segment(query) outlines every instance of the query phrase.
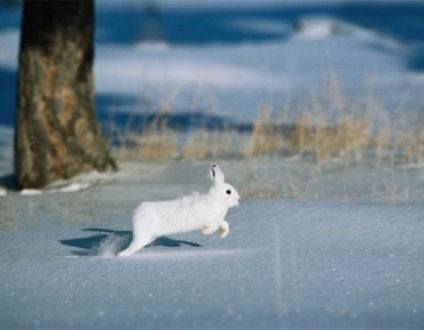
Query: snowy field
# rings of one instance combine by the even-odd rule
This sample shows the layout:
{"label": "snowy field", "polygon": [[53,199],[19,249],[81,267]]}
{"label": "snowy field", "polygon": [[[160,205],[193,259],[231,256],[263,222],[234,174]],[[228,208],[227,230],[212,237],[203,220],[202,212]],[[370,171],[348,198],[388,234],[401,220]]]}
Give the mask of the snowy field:
{"label": "snowy field", "polygon": [[[208,174],[209,161],[163,164],[120,163],[120,172],[111,175],[91,174],[52,187],[48,190],[15,192],[12,185],[13,159],[12,150],[20,8],[0,3],[0,293],[0,328],[77,328],[269,329],[294,328],[424,329],[424,169],[421,164],[349,167],[335,161],[318,168],[310,159],[295,157],[262,160],[224,160],[220,162],[230,182],[246,197],[226,218],[231,225],[228,238],[191,233],[158,239],[149,247],[128,258],[115,257],[131,240],[131,212],[141,201],[173,198],[193,191],[206,192],[210,185]],[[97,0],[95,81],[98,118],[106,128],[111,112],[123,126],[129,116],[145,117],[159,110],[177,118],[201,115],[204,122],[217,120],[252,123],[261,104],[267,104],[274,110],[276,123],[293,123],[306,108],[297,107],[281,113],[288,99],[306,99],[311,94],[319,94],[332,77],[336,76],[344,93],[353,98],[363,98],[370,89],[387,116],[394,120],[400,108],[404,119],[421,125],[424,81],[424,5],[419,1],[320,1],[312,0],[216,1],[172,0],[132,1]],[[260,189],[265,189],[265,199],[257,199]]]}
{"label": "snowy field", "polygon": [[[40,194],[21,195],[10,191],[0,199],[2,227],[0,234],[0,328],[68,328],[85,329],[100,328],[245,329],[342,328],[421,329],[424,325],[423,299],[424,295],[423,230],[424,207],[420,204],[407,206],[384,203],[346,203],[339,201],[301,201],[293,199],[243,200],[238,208],[230,210],[226,218],[230,225],[230,234],[223,240],[216,235],[206,236],[196,232],[160,238],[140,252],[124,259],[114,256],[128,245],[131,239],[131,213],[140,201],[172,198],[195,191],[206,192],[210,187],[206,163],[191,164],[151,165],[121,164],[121,172],[106,177],[94,174],[78,178],[66,187],[80,187],[78,192],[47,191]],[[231,162],[224,162],[222,166],[231,184],[238,168]]]}
{"label": "snowy field", "polygon": [[245,201],[227,217],[231,231],[226,239],[194,233],[163,238],[141,252],[127,258],[116,258],[110,254],[123,248],[130,240],[129,211],[138,202],[137,187],[116,184],[111,187],[95,188],[83,195],[90,203],[78,199],[82,196],[27,197],[12,201],[23,208],[14,229],[0,231],[1,256],[0,261],[0,322],[2,328],[208,328],[213,329],[222,328],[350,328],[419,329],[424,326],[423,303],[423,207],[405,207],[298,202],[287,200]]}

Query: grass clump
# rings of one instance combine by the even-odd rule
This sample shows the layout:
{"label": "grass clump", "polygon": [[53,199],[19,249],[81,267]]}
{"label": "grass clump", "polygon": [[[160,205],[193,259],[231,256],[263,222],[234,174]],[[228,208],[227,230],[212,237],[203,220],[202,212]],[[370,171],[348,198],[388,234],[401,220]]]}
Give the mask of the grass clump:
{"label": "grass clump", "polygon": [[[195,129],[188,127],[187,131],[179,132],[170,128],[171,109],[167,106],[166,111],[167,116],[163,115],[164,110],[159,110],[158,115],[147,123],[141,123],[136,131],[132,130],[118,134],[118,143],[112,147],[118,160],[141,161],[145,162],[192,161],[215,159],[233,159],[250,160],[266,157],[289,155],[312,157],[317,164],[321,165],[334,160],[342,160],[345,165],[366,162],[379,166],[385,163],[398,164],[422,163],[424,159],[424,128],[411,126],[411,119],[401,118],[405,112],[400,104],[399,118],[394,118],[393,114],[386,111],[379,100],[368,86],[364,96],[352,100],[345,95],[336,76],[332,75],[318,97],[311,93],[309,98],[297,96],[295,102],[285,101],[286,106],[279,109],[263,105],[258,108],[257,116],[252,124],[242,126],[232,125],[225,127],[203,127],[196,125]],[[192,121],[198,123],[198,117]]]}
{"label": "grass clump", "polygon": [[127,161],[160,162],[165,162],[174,159],[177,152],[178,145],[175,132],[168,127],[167,120],[158,115],[148,124],[143,123],[139,129],[134,131],[130,129],[132,117],[130,117],[126,126],[122,132],[116,129],[112,130],[115,142],[111,142],[111,148],[115,156],[118,160]]}
{"label": "grass clump", "polygon": [[312,154],[318,163],[323,163],[335,157],[344,159],[358,161],[363,158],[364,153],[370,142],[370,125],[366,120],[348,115],[342,117],[339,124],[335,125],[328,125],[328,121],[321,118],[312,118],[307,115],[299,118],[295,125],[293,130],[290,135],[288,143],[288,148],[293,152],[301,154],[307,153]]}
{"label": "grass clump", "polygon": [[146,133],[142,134],[139,139],[138,144],[139,160],[147,162],[149,161],[154,162],[161,162],[168,161],[174,158],[176,151],[177,144],[175,140],[172,136],[168,136],[166,132],[160,131],[162,132]]}
{"label": "grass clump", "polygon": [[196,133],[188,137],[186,142],[181,148],[181,159],[185,161],[201,160],[205,159],[210,155],[209,151],[211,144],[211,137],[209,132],[205,130]]}
{"label": "grass clump", "polygon": [[237,145],[240,146],[240,134],[229,129],[210,131],[203,129],[193,134],[189,135],[185,142],[181,146],[180,159],[182,161],[195,161],[209,159],[228,159],[237,156]]}
{"label": "grass clump", "polygon": [[253,129],[248,140],[243,153],[244,157],[248,159],[268,154],[280,153],[284,147],[284,140],[282,134],[275,125],[271,124],[270,119],[271,109],[265,105],[259,108],[258,116],[253,125]]}

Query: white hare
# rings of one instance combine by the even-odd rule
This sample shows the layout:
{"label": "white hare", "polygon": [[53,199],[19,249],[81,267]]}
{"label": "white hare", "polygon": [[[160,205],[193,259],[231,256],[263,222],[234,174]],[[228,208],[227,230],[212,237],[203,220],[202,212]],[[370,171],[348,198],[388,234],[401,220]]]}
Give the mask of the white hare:
{"label": "white hare", "polygon": [[135,210],[133,216],[133,239],[129,247],[118,254],[118,256],[129,256],[150,243],[157,238],[161,236],[198,230],[207,235],[213,233],[219,229],[219,236],[223,238],[227,236],[229,232],[229,223],[224,219],[229,208],[237,206],[239,203],[240,197],[238,193],[230,184],[226,183],[222,170],[216,165],[210,166],[210,175],[213,185],[207,194],[191,193],[193,194],[168,201],[142,202]]}

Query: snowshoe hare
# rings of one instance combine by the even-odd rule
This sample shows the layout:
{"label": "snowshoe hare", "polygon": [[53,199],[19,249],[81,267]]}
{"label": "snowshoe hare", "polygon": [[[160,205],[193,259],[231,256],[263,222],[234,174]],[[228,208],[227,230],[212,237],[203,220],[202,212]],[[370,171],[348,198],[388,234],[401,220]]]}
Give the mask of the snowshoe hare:
{"label": "snowshoe hare", "polygon": [[213,185],[207,194],[192,193],[191,195],[185,196],[169,201],[164,201],[142,202],[135,210],[133,216],[133,239],[129,247],[118,254],[118,256],[129,256],[161,236],[198,230],[202,233],[207,235],[219,230],[219,236],[223,238],[227,236],[229,232],[229,224],[224,219],[229,208],[237,206],[239,203],[240,197],[238,193],[230,184],[226,183],[222,170],[216,165],[210,166],[210,175]]}

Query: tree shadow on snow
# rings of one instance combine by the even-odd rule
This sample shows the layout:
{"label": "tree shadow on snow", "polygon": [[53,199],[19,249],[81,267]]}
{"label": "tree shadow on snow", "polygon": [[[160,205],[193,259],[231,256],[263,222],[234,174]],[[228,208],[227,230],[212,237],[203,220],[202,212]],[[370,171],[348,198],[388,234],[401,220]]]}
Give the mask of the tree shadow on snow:
{"label": "tree shadow on snow", "polygon": [[[95,235],[87,237],[63,240],[58,241],[64,245],[80,249],[72,251],[73,255],[80,256],[113,256],[127,247],[130,243],[132,239],[132,231],[122,231],[99,228],[88,228],[83,230],[83,231],[100,233]],[[182,240],[177,240],[166,237],[159,237],[145,248],[157,247],[160,246],[170,248],[176,248],[185,245],[192,247],[201,247],[200,244]]]}

